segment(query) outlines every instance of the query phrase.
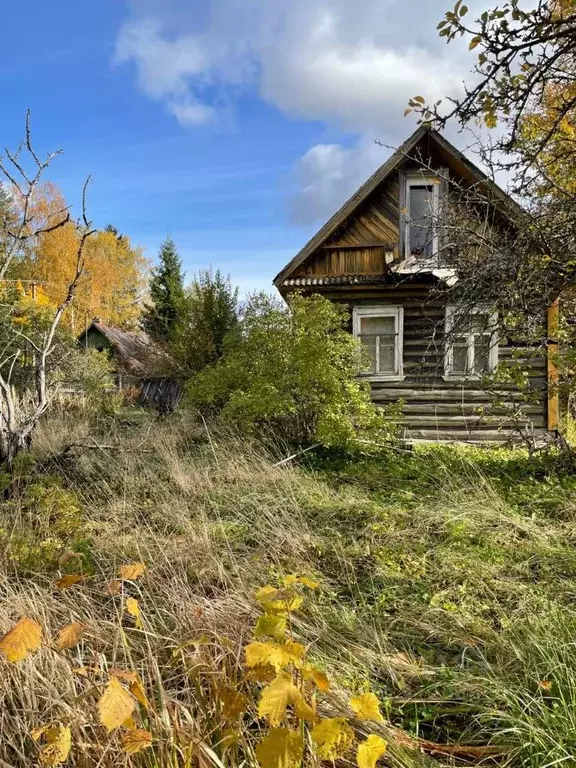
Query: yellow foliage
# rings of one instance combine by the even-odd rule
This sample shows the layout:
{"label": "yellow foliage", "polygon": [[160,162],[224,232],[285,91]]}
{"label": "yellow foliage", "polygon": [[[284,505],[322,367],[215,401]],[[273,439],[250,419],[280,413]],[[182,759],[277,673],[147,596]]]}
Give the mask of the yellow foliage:
{"label": "yellow foliage", "polygon": [[270,685],[262,691],[258,709],[258,716],[267,718],[272,726],[278,726],[285,716],[288,705],[294,706],[295,713],[298,717],[312,722],[316,720],[315,712],[305,701],[300,691],[294,684],[290,675],[285,672],[281,672]]}
{"label": "yellow foliage", "polygon": [[143,685],[141,680],[139,676],[135,674],[134,679],[130,682],[129,689],[132,694],[144,709],[149,709],[149,703],[145,693]]}
{"label": "yellow foliage", "polygon": [[357,762],[358,768],[375,768],[377,761],[385,754],[387,746],[387,742],[381,737],[375,734],[370,734],[365,741],[358,746],[357,753]]}
{"label": "yellow foliage", "polygon": [[26,659],[29,653],[37,651],[40,647],[42,642],[42,629],[38,623],[30,619],[23,617],[13,628],[0,639],[0,651],[6,658],[10,662],[14,663]]}
{"label": "yellow foliage", "polygon": [[142,576],[146,570],[146,565],[141,562],[135,562],[137,563],[128,564],[121,566],[119,570],[119,575],[121,579],[126,580],[135,580]]}
{"label": "yellow foliage", "polygon": [[309,664],[305,664],[302,668],[303,679],[312,681],[321,692],[327,692],[330,687],[329,681],[325,673]]}
{"label": "yellow foliage", "polygon": [[267,734],[262,741],[256,748],[256,754],[261,768],[298,768],[303,758],[304,744],[301,733],[284,728],[272,728]]}
{"label": "yellow foliage", "polygon": [[285,644],[270,641],[268,642],[254,642],[245,647],[246,661],[246,666],[251,667],[266,665],[271,665],[277,671],[292,663],[300,667],[306,649],[299,643],[290,641]]}
{"label": "yellow foliage", "polygon": [[354,733],[344,718],[329,718],[322,720],[312,728],[311,733],[312,740],[316,746],[316,753],[321,760],[335,760],[343,756],[353,743],[354,739]]}
{"label": "yellow foliage", "polygon": [[139,629],[143,629],[142,617],[138,601],[135,598],[129,597],[126,599],[125,606],[126,612],[130,615],[135,619],[135,627]]}
{"label": "yellow foliage", "polygon": [[311,589],[315,589],[318,587],[318,583],[312,580],[305,576],[301,576],[299,577],[293,574],[284,577],[283,582],[285,586],[291,586],[297,584],[305,586]]}
{"label": "yellow foliage", "polygon": [[114,730],[122,725],[132,714],[135,709],[135,700],[125,688],[120,683],[116,677],[111,677],[105,690],[97,705],[100,722],[110,731]]}
{"label": "yellow foliage", "polygon": [[258,589],[255,594],[256,599],[260,602],[267,602],[276,597],[280,592],[280,590],[270,585],[267,585]]}
{"label": "yellow foliage", "polygon": [[69,755],[71,747],[71,733],[70,728],[58,725],[50,725],[35,729],[31,735],[36,742],[43,736],[46,742],[44,746],[40,749],[39,760],[42,765],[51,766],[57,766],[65,762]]}
{"label": "yellow foliage", "polygon": [[56,580],[54,583],[57,588],[62,591],[72,586],[85,580],[85,576],[76,574],[68,574]]}
{"label": "yellow foliage", "polygon": [[[118,237],[114,231],[97,231],[85,244],[86,271],[78,288],[73,310],[66,312],[65,321],[77,333],[84,329],[86,320],[99,316],[113,325],[132,324],[139,314],[138,298],[145,286],[149,266],[140,248],[134,247],[126,236]],[[42,284],[44,291],[39,300],[54,306],[61,304],[76,268],[77,251],[79,243],[79,232],[73,221],[38,236],[28,269],[31,278]],[[46,184],[38,187],[32,206],[33,226],[35,230],[59,223],[64,217],[62,211],[66,206],[62,193],[54,184]]]}
{"label": "yellow foliage", "polygon": [[78,622],[73,622],[63,627],[59,632],[56,642],[56,646],[58,650],[64,650],[72,648],[77,645],[84,631],[84,627],[82,623]]}
{"label": "yellow foliage", "polygon": [[134,729],[129,731],[122,736],[122,745],[126,753],[129,755],[135,754],[143,749],[151,746],[153,738],[151,733],[148,731],[140,729]]}
{"label": "yellow foliage", "polygon": [[350,706],[358,718],[362,720],[371,720],[379,722],[385,721],[380,712],[378,698],[372,693],[365,693],[350,699]]}
{"label": "yellow foliage", "polygon": [[279,641],[285,637],[287,625],[287,618],[283,615],[270,615],[265,613],[260,616],[257,622],[254,633],[255,637],[258,638],[267,636]]}

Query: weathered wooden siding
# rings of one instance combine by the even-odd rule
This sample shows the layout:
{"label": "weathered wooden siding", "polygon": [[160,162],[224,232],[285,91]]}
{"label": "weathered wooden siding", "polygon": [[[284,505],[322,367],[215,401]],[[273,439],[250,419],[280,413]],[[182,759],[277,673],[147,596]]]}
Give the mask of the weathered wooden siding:
{"label": "weathered wooden siding", "polygon": [[429,284],[406,282],[398,285],[321,290],[328,298],[353,306],[384,303],[404,306],[404,336],[403,355],[404,377],[402,381],[371,381],[373,401],[378,405],[385,406],[403,400],[402,424],[406,437],[412,439],[477,441],[506,441],[521,434],[544,434],[547,426],[547,363],[544,357],[530,359],[530,351],[504,345],[499,345],[499,367],[521,362],[529,365],[531,391],[529,399],[511,385],[486,388],[477,380],[444,380],[444,332],[445,304],[436,291],[431,292]]}
{"label": "weathered wooden siding", "polygon": [[384,246],[373,246],[375,247],[331,248],[326,248],[319,251],[314,259],[310,259],[294,272],[294,277],[313,276],[326,276],[384,274],[387,270],[386,256],[388,249]]}
{"label": "weathered wooden siding", "polygon": [[378,243],[399,243],[399,175],[397,171],[369,197],[359,208],[353,217],[349,218],[343,226],[339,228],[325,244],[327,247],[336,246],[353,246]]}

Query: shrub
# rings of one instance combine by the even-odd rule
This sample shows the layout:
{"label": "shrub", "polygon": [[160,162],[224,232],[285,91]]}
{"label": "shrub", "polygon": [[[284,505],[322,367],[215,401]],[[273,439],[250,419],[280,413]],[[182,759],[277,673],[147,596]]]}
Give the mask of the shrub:
{"label": "shrub", "polygon": [[313,444],[350,446],[360,439],[382,440],[389,436],[391,429],[384,416],[371,402],[368,383],[360,381],[357,377],[360,347],[347,329],[348,311],[318,295],[307,298],[298,295],[292,296],[289,307],[285,307],[266,294],[251,296],[244,310],[238,330],[226,338],[223,359],[198,375],[189,388],[189,402],[202,412],[218,412],[223,419],[249,434],[267,432],[293,445]]}

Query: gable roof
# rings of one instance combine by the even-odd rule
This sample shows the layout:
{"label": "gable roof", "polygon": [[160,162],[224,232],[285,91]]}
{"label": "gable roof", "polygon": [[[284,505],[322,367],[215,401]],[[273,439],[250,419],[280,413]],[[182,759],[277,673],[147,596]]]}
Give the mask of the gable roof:
{"label": "gable roof", "polygon": [[79,336],[79,340],[83,339],[90,330],[94,329],[101,333],[109,342],[113,348],[120,367],[123,372],[136,376],[149,377],[169,375],[170,368],[174,368],[174,364],[166,353],[156,345],[144,331],[126,331],[119,328],[107,325],[95,319],[88,328]]}
{"label": "gable roof", "polygon": [[438,132],[427,125],[421,125],[412,134],[391,156],[348,200],[308,242],[300,251],[275,277],[273,283],[278,286],[338,229],[375,190],[384,181],[395,171],[424,137],[430,137],[454,163],[459,165],[472,180],[481,184],[490,190],[501,205],[515,215],[523,213],[522,207],[461,152]]}

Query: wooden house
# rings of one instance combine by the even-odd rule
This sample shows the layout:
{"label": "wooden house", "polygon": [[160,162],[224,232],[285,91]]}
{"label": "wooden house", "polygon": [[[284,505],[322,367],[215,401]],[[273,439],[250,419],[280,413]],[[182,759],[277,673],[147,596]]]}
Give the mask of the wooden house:
{"label": "wooden house", "polygon": [[132,386],[141,390],[140,404],[153,406],[163,412],[170,412],[179,404],[183,393],[182,384],[174,374],[174,364],[164,352],[142,331],[128,331],[105,324],[96,318],[78,339],[84,349],[95,349],[100,352],[108,354],[111,362],[114,385],[120,389]]}
{"label": "wooden house", "polygon": [[[466,328],[454,334],[454,308],[449,303],[449,289],[459,277],[440,257],[438,226],[434,217],[450,179],[488,189],[495,206],[510,211],[520,207],[486,177],[484,173],[435,130],[422,125],[335,214],[275,278],[274,283],[285,299],[292,291],[321,294],[350,308],[350,331],[359,338],[367,353],[362,376],[370,381],[373,400],[378,406],[402,401],[405,438],[416,440],[507,441],[513,438],[545,438],[557,429],[558,403],[551,382],[555,373],[548,355],[526,356],[530,371],[528,395],[511,385],[487,383],[494,371],[523,355],[510,341],[499,339],[494,311],[481,305],[470,308]],[[554,324],[554,310],[550,310],[547,323]]]}

